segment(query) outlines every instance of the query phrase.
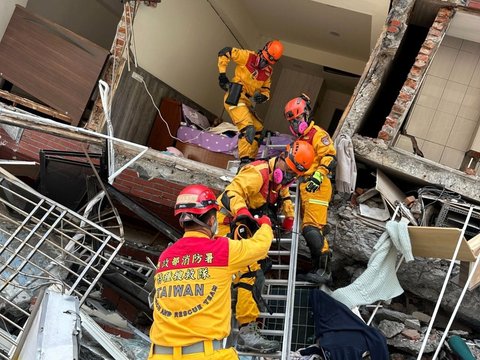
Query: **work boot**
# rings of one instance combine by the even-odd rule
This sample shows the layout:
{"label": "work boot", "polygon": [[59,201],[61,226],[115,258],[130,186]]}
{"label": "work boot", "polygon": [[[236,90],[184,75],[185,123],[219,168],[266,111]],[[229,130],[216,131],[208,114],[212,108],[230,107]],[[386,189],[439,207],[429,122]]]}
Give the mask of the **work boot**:
{"label": "work boot", "polygon": [[252,322],[240,328],[237,340],[237,344],[236,346],[237,350],[245,352],[272,353],[278,351],[280,347],[279,341],[270,340],[266,339],[261,335],[260,331],[256,322]]}
{"label": "work boot", "polygon": [[330,284],[332,280],[332,277],[331,272],[327,272],[323,269],[318,269],[318,270],[307,273],[305,277],[307,281],[312,283],[319,284]]}
{"label": "work boot", "polygon": [[321,254],[318,260],[319,268],[311,272],[307,273],[306,277],[309,282],[320,284],[329,284],[332,282],[331,265],[331,260],[332,254],[330,250],[322,254]]}

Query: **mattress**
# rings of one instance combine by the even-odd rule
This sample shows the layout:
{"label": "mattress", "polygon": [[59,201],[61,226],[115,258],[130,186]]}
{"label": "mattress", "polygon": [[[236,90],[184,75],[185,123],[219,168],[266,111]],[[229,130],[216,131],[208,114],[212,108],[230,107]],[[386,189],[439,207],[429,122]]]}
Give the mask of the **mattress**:
{"label": "mattress", "polygon": [[[183,142],[193,144],[214,152],[218,152],[232,155],[238,158],[238,149],[237,145],[238,139],[238,134],[232,137],[230,137],[224,134],[218,134],[205,131],[186,126],[180,126],[177,132],[177,138]],[[284,134],[278,134],[280,135],[270,137],[272,145],[286,145],[292,142],[294,138],[290,135]],[[276,148],[269,148],[267,157],[276,156],[283,150]],[[257,155],[257,159],[261,157],[264,149],[266,145],[262,144]]]}

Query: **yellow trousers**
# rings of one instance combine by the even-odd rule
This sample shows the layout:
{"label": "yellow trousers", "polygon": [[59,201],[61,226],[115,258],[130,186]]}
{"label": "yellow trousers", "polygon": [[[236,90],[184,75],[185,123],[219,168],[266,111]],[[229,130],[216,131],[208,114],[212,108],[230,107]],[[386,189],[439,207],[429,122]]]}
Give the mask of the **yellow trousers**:
{"label": "yellow trousers", "polygon": [[[258,318],[260,311],[251,291],[241,287],[237,287],[236,318],[240,325],[246,324],[254,321]],[[255,277],[241,278],[242,275],[250,271],[255,271],[261,268],[257,262],[247,267],[244,268],[236,274],[234,284],[241,283],[254,286],[253,285],[255,281]],[[225,215],[220,212],[217,213],[218,229],[218,236],[226,236],[230,231],[230,225],[224,224]]]}
{"label": "yellow trousers", "polygon": [[[321,229],[327,224],[328,209],[329,203],[332,197],[332,187],[330,179],[324,175],[320,188],[315,192],[307,192],[306,189],[307,183],[302,183],[300,186],[300,193],[302,204],[302,229],[306,226],[314,226]],[[325,237],[324,246],[322,253],[328,250],[328,242]]]}
{"label": "yellow trousers", "polygon": [[[241,131],[247,126],[252,125],[255,129],[256,133],[255,139],[260,139],[260,133],[263,129],[263,125],[249,107],[250,106],[249,102],[244,103],[242,98],[236,106],[224,104],[226,110],[235,126]],[[251,144],[247,141],[245,137],[239,137],[238,142],[238,148],[239,158],[247,157],[253,159],[257,156],[259,145],[258,141],[254,140]]]}

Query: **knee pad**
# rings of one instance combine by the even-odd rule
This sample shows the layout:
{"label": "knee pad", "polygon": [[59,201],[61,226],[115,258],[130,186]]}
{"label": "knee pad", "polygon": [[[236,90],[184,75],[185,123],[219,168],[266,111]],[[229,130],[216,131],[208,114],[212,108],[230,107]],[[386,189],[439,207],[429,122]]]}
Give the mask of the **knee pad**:
{"label": "knee pad", "polygon": [[249,125],[240,130],[240,133],[239,138],[245,137],[245,138],[249,144],[252,144],[255,138],[255,135],[256,131],[253,125]]}
{"label": "knee pad", "polygon": [[325,239],[322,233],[318,227],[308,225],[304,227],[302,233],[304,237],[311,252],[312,258],[317,258],[321,255],[324,244]]}

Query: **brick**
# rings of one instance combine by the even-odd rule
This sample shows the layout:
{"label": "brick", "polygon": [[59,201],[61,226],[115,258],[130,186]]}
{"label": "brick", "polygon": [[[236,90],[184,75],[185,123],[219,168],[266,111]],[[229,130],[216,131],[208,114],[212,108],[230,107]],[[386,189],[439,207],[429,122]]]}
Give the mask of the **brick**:
{"label": "brick", "polygon": [[407,78],[406,82],[405,80],[404,86],[409,88],[411,89],[415,89],[417,88],[417,84],[418,84],[416,80],[408,78]]}
{"label": "brick", "polygon": [[429,56],[422,54],[418,54],[416,58],[416,60],[425,62],[425,63],[429,61]]}
{"label": "brick", "polygon": [[421,54],[428,56],[431,54],[432,50],[433,49],[430,49],[424,46],[422,46],[419,52]]}
{"label": "brick", "polygon": [[472,1],[470,1],[470,3],[468,5],[469,8],[476,9],[480,9],[480,3]]}
{"label": "brick", "polygon": [[395,103],[392,108],[392,111],[399,114],[403,114],[405,112],[406,108],[403,106],[397,103]]}
{"label": "brick", "polygon": [[392,26],[399,27],[403,24],[402,23],[400,20],[396,19],[392,19],[390,22],[391,27]]}
{"label": "brick", "polygon": [[410,101],[411,101],[412,97],[412,95],[404,91],[401,91],[399,94],[398,98],[402,100],[402,101],[406,103]]}
{"label": "brick", "polygon": [[416,200],[415,196],[409,196],[405,198],[404,201],[405,205],[409,206],[411,204]]}
{"label": "brick", "polygon": [[387,32],[393,33],[397,33],[399,32],[399,28],[395,26],[390,26],[387,28]]}
{"label": "brick", "polygon": [[382,130],[378,133],[378,138],[382,139],[387,141],[390,140],[390,135],[386,132]]}
{"label": "brick", "polygon": [[424,70],[415,66],[413,67],[412,67],[409,74],[411,78],[415,79],[419,78],[423,71],[421,70]]}
{"label": "brick", "polygon": [[414,66],[415,66],[422,69],[424,66],[425,68],[426,63],[425,61],[417,60],[416,60],[414,64]]}
{"label": "brick", "polygon": [[442,32],[434,28],[430,28],[429,33],[428,33],[430,36],[439,37],[442,35]]}
{"label": "brick", "polygon": [[[432,25],[432,29],[433,28],[437,30],[442,31],[444,29],[446,20],[445,21],[442,19],[436,19]],[[439,20],[441,21],[438,21]]]}
{"label": "brick", "polygon": [[422,47],[426,48],[427,49],[431,50],[436,47],[436,42],[435,42],[431,40],[427,40],[423,43]]}
{"label": "brick", "polygon": [[391,126],[392,128],[396,128],[398,124],[398,120],[393,118],[389,116],[390,117],[387,117],[385,121],[385,125]]}
{"label": "brick", "polygon": [[454,12],[450,9],[446,8],[442,8],[438,11],[437,16],[443,16],[450,17],[453,13]]}
{"label": "brick", "polygon": [[97,319],[96,321],[102,329],[103,329],[107,332],[116,336],[119,336],[126,339],[132,339],[134,335],[132,331],[112,325]]}

